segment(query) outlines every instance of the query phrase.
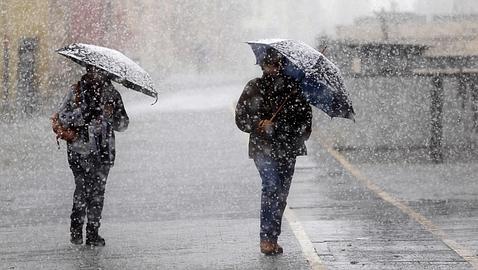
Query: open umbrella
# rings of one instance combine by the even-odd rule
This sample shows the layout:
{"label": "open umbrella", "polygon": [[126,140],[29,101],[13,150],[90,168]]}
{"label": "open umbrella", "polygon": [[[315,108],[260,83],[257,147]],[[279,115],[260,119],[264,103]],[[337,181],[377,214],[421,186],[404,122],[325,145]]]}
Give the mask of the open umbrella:
{"label": "open umbrella", "polygon": [[128,88],[138,91],[154,98],[158,99],[158,93],[154,88],[153,82],[149,74],[129,58],[120,52],[115,50],[99,46],[79,43],[75,43],[57,50],[58,53],[70,59],[83,66],[91,65],[105,71],[111,75],[112,79]]}
{"label": "open umbrella", "polygon": [[354,112],[350,98],[346,90],[342,77],[338,68],[320,52],[302,42],[293,40],[281,39],[266,39],[262,40],[252,41],[247,42],[251,47],[256,57],[257,64],[262,64],[266,56],[266,51],[271,47],[285,57],[286,61],[284,69],[284,73],[289,76],[300,82],[301,89],[308,102],[322,110],[331,117],[338,117],[354,119]]}

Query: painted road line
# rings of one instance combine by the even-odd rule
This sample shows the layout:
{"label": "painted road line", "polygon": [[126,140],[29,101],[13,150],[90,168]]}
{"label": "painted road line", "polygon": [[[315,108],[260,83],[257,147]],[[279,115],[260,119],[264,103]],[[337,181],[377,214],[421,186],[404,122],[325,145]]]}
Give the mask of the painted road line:
{"label": "painted road line", "polygon": [[425,229],[438,238],[461,257],[472,265],[474,269],[478,270],[478,254],[471,249],[449,238],[447,234],[430,220],[414,210],[402,200],[385,191],[378,186],[371,180],[366,177],[360,170],[353,165],[341,154],[330,146],[320,143],[344,168],[360,182],[370,190],[376,194],[385,201],[396,207],[423,226]]}
{"label": "painted road line", "polygon": [[308,262],[312,270],[325,270],[326,268],[317,253],[310,239],[306,233],[302,225],[292,209],[287,207],[284,215],[287,220],[289,225],[300,245],[304,256]]}
{"label": "painted road line", "polygon": [[[312,270],[326,270],[325,266],[316,252],[310,239],[306,233],[302,225],[299,220],[296,216],[293,210],[287,207],[285,211],[284,215],[290,227],[301,247],[302,252],[309,265]],[[236,106],[234,102],[230,108],[233,115],[235,115],[235,108]],[[247,143],[250,136],[246,133],[242,133],[244,134],[244,139]]]}

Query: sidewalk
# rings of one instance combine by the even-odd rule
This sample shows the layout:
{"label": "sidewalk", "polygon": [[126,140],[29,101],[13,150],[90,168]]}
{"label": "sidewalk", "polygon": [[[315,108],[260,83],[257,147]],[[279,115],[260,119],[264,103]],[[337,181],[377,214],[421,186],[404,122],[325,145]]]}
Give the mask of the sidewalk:
{"label": "sidewalk", "polygon": [[[314,149],[315,154],[307,163],[315,162],[315,166],[307,166],[297,169],[290,196],[289,205],[301,221],[320,258],[329,269],[473,269],[469,263],[448,246],[439,238],[397,207],[385,201],[374,192],[361,183],[335,159],[317,142],[312,141],[309,146]],[[402,163],[390,164],[376,162],[372,164],[359,164],[355,166],[380,187],[404,200],[410,207],[433,221],[461,244],[472,247],[476,250],[478,239],[478,208],[476,179],[477,165],[469,166],[448,164],[438,165],[407,165]],[[457,188],[454,184],[446,180],[455,175],[449,169],[454,167],[456,173],[461,168],[467,167],[468,171],[460,174],[470,176],[466,179],[462,178],[463,184],[468,183],[468,188]],[[464,195],[463,201],[443,203],[446,194]],[[436,177],[446,171],[448,175],[437,183]],[[423,186],[418,183],[428,183]]]}

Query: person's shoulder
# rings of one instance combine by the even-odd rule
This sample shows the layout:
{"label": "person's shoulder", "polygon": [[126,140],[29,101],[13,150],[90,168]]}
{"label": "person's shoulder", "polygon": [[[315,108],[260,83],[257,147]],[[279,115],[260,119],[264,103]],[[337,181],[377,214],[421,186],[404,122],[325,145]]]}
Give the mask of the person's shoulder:
{"label": "person's shoulder", "polygon": [[68,93],[69,92],[73,93],[79,90],[79,82],[73,84],[71,84],[68,89]]}
{"label": "person's shoulder", "polygon": [[75,84],[71,84],[68,88],[68,90],[67,90],[65,95],[66,97],[70,97],[70,98],[74,96],[77,93],[78,89],[78,85],[76,82]]}
{"label": "person's shoulder", "polygon": [[260,87],[261,79],[262,78],[259,77],[249,80],[247,84],[246,83],[246,88],[248,88],[259,89]]}
{"label": "person's shoulder", "polygon": [[256,77],[258,78],[254,78],[248,81],[247,85],[256,85],[260,83],[261,79],[260,77]]}

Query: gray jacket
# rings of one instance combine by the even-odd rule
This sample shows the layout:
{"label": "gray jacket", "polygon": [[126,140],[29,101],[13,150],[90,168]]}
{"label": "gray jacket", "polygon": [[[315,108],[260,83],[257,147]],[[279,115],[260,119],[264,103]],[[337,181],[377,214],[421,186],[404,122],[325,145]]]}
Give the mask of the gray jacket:
{"label": "gray jacket", "polygon": [[[90,121],[86,116],[86,106],[81,106],[81,102],[76,101],[77,90],[75,85],[70,88],[58,110],[60,123],[65,126],[76,129],[78,136],[73,142],[69,142],[67,146],[68,154],[68,160],[71,167],[80,167],[85,168],[100,165],[114,165],[115,155],[115,138],[114,131],[125,131],[129,123],[129,118],[126,112],[119,92],[109,83],[103,90],[103,95],[101,108],[102,114]],[[105,113],[104,106],[112,107],[112,114]],[[80,93],[84,90],[81,83],[79,83]]]}

